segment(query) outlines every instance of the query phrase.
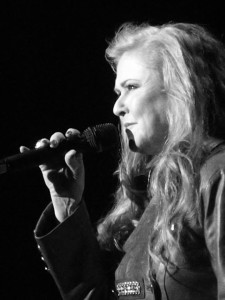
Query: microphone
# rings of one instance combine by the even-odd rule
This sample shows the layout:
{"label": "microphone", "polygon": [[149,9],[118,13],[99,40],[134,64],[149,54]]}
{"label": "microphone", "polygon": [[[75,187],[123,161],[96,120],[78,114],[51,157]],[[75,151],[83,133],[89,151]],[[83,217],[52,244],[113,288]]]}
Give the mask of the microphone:
{"label": "microphone", "polygon": [[117,129],[114,125],[110,123],[100,124],[92,127],[88,127],[81,135],[75,135],[73,139],[70,140],[66,139],[61,142],[58,147],[54,148],[50,148],[50,146],[34,149],[27,152],[18,154],[4,158],[5,159],[0,160],[0,174],[1,174],[13,171],[18,171],[30,168],[35,167],[46,162],[55,157],[60,157],[67,151],[74,149],[79,152],[86,153],[90,152],[97,153],[101,152],[115,148],[119,146],[119,137]]}

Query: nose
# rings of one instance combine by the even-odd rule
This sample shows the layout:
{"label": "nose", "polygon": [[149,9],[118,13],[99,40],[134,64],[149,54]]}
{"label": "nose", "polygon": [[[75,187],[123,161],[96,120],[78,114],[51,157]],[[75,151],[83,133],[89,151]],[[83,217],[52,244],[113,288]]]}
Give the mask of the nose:
{"label": "nose", "polygon": [[127,113],[127,109],[125,105],[124,100],[122,96],[120,96],[115,103],[113,108],[113,112],[116,116],[120,117],[125,115]]}

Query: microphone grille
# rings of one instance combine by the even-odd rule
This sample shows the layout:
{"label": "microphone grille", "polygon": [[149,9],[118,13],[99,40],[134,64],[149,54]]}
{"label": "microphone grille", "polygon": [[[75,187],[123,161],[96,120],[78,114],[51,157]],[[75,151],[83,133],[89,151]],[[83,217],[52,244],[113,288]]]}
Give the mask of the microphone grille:
{"label": "microphone grille", "polygon": [[97,152],[101,152],[110,149],[114,147],[118,147],[119,145],[119,137],[118,132],[116,126],[110,123],[105,123],[107,124],[100,124],[93,127],[89,127],[84,131],[82,135],[84,136],[92,150],[96,151]]}

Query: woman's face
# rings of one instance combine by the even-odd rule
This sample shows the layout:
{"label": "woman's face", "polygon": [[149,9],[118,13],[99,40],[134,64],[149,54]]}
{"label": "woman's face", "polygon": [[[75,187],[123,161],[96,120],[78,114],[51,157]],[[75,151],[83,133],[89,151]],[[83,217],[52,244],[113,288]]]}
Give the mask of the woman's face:
{"label": "woman's face", "polygon": [[153,155],[157,154],[161,151],[167,137],[168,129],[168,124],[166,115],[167,105],[167,97],[163,87],[162,75],[161,75],[159,67],[159,60],[155,59],[152,59],[152,64],[149,63],[151,60],[146,64],[143,54],[132,51],[128,52],[125,52],[120,59],[117,66],[117,75],[115,85],[115,90],[118,95],[118,98],[114,106],[113,112],[120,118],[122,128],[125,132],[129,140],[129,146],[132,151]]}

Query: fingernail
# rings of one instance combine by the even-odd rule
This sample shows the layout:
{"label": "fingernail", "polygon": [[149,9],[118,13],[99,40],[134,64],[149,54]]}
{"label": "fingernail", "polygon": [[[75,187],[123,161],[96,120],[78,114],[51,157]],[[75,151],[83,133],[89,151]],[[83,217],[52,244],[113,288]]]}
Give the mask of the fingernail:
{"label": "fingernail", "polygon": [[42,143],[41,144],[41,140],[40,140],[36,142],[35,148],[37,148],[41,147]]}
{"label": "fingernail", "polygon": [[58,145],[58,141],[56,140],[52,140],[50,144],[51,144],[52,147],[54,147]]}
{"label": "fingernail", "polygon": [[66,133],[67,137],[68,136],[72,135],[72,131],[70,130],[69,129]]}

